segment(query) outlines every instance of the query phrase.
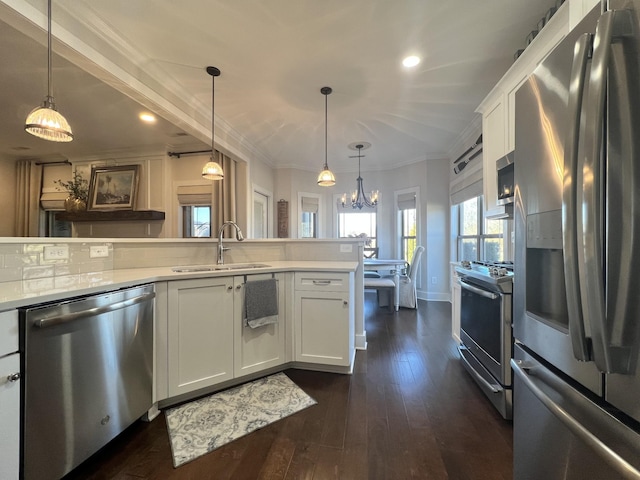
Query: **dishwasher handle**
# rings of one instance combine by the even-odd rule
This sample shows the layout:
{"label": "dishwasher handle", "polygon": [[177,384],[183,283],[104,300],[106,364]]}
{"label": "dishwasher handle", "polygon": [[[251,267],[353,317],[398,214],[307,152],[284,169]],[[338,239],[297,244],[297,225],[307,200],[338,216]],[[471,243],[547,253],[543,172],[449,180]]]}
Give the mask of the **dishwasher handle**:
{"label": "dishwasher handle", "polygon": [[58,315],[34,321],[33,326],[40,328],[45,328],[67,323],[91,316],[95,316],[106,313],[125,308],[151,300],[156,296],[155,292],[151,292],[139,296],[102,306],[87,309],[76,312]]}

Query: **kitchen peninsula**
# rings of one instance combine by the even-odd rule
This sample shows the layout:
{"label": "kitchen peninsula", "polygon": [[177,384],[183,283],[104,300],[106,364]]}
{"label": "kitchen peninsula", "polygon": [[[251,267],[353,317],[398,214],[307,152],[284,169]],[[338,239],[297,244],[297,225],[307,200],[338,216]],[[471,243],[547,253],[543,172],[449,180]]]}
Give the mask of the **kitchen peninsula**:
{"label": "kitchen peninsula", "polygon": [[[49,302],[61,302],[71,298],[117,291],[135,286],[152,284],[155,292],[153,375],[153,409],[160,408],[285,368],[294,367],[345,373],[351,372],[356,348],[367,348],[363,321],[362,242],[358,240],[266,240],[226,241],[225,269],[215,269],[216,244],[210,240],[96,240],[7,239],[0,242],[0,252],[2,256],[0,306],[0,360],[13,360],[0,364],[15,369],[21,354],[17,309]],[[277,324],[254,330],[243,325],[243,287],[248,281],[275,278],[278,282],[279,319]],[[1,460],[8,465],[15,465],[19,449],[19,414],[15,410],[10,417],[1,417],[12,424],[0,427],[10,433]],[[13,373],[19,374],[15,381],[0,384],[0,398],[10,395],[8,404],[19,410],[19,382],[28,376],[27,372],[0,371],[4,379]]]}

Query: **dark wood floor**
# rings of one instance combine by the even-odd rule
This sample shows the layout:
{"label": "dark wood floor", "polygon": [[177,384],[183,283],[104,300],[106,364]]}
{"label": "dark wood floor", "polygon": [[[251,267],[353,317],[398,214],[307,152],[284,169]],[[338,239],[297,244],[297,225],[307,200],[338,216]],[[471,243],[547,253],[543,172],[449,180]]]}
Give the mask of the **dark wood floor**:
{"label": "dark wood floor", "polygon": [[441,302],[420,302],[418,311],[401,309],[397,314],[375,307],[374,298],[367,294],[365,308],[368,351],[358,351],[354,375],[339,375],[290,369],[284,372],[319,403],[318,404],[240,439],[177,469],[173,468],[164,414],[149,423],[138,422],[69,475],[69,479],[364,479],[405,479],[508,480],[512,479],[512,425],[499,416],[460,364],[450,333],[450,304]]}

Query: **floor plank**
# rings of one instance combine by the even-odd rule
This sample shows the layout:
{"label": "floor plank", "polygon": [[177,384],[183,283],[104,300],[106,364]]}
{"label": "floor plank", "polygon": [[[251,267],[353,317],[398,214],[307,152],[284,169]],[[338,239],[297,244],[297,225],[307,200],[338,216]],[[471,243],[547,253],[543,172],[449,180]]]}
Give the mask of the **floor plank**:
{"label": "floor plank", "polygon": [[368,339],[368,351],[358,351],[353,376],[290,369],[284,373],[316,400],[318,404],[237,440],[183,466],[173,468],[165,418],[163,414],[150,423],[138,422],[64,479],[122,480],[249,479],[277,480],[282,479],[404,480],[409,479],[456,480],[512,479],[512,425],[501,418],[461,365],[450,332],[450,307],[449,303],[420,301],[418,310],[402,309],[395,313],[375,305],[375,296],[366,294],[365,321]]}

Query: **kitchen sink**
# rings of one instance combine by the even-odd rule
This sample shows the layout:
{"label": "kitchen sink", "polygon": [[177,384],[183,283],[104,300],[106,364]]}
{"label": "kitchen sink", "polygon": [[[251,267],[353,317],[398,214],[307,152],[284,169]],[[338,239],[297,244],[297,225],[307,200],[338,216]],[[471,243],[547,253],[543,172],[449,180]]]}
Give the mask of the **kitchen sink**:
{"label": "kitchen sink", "polygon": [[172,270],[174,272],[198,272],[217,271],[230,270],[249,269],[266,268],[271,266],[266,264],[248,263],[244,263],[242,264],[230,264],[216,265],[194,266],[185,266],[173,267]]}

